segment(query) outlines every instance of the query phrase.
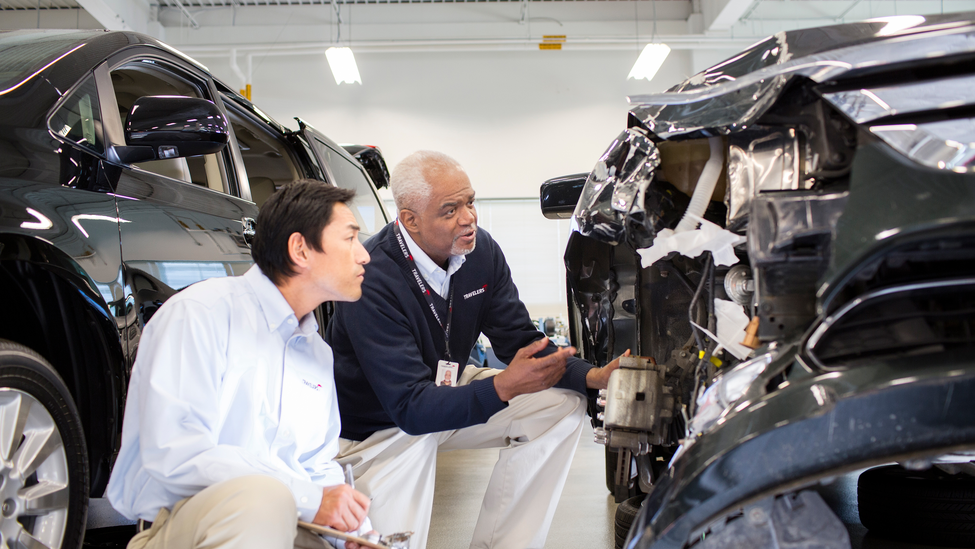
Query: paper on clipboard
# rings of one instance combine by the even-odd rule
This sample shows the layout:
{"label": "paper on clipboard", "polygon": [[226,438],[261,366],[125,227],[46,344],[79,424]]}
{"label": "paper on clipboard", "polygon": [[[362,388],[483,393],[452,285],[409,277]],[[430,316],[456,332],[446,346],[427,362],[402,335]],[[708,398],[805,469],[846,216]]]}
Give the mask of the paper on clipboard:
{"label": "paper on clipboard", "polygon": [[[379,544],[349,533],[343,532],[323,526],[302,521],[298,521],[298,525],[311,531],[316,533],[323,534],[327,536],[346,541],[351,541],[358,544],[363,547],[367,547],[373,549],[389,549],[389,546]],[[345,549],[340,547],[335,549]]]}

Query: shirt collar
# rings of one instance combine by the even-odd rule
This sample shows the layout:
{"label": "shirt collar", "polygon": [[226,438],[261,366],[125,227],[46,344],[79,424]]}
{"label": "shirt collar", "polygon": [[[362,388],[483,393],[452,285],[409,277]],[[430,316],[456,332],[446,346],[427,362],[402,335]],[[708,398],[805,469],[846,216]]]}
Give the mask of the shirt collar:
{"label": "shirt collar", "polygon": [[431,278],[437,275],[441,278],[445,276],[449,278],[466,262],[466,256],[462,255],[453,255],[449,257],[448,263],[448,267],[446,271],[434,262],[415,242],[408,231],[401,226],[401,232],[420,273],[429,282]]}
{"label": "shirt collar", "polygon": [[268,327],[269,331],[279,331],[286,341],[297,330],[302,334],[306,336],[318,331],[318,324],[313,312],[308,314],[299,321],[290,305],[273,282],[254,264],[243,276],[253,289]]}

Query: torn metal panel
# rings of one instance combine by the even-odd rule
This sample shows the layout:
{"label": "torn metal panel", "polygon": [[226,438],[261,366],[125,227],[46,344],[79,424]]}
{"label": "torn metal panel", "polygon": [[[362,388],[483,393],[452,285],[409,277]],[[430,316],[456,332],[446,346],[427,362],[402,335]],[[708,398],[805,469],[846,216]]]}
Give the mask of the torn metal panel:
{"label": "torn metal panel", "polygon": [[656,169],[660,164],[659,150],[641,128],[629,128],[620,134],[598,161],[586,184],[574,213],[581,234],[615,246],[624,239],[627,216],[633,221],[645,220],[647,216],[644,206],[644,192],[652,180]]}
{"label": "torn metal panel", "polygon": [[804,77],[816,82],[826,82],[892,65],[903,65],[975,52],[975,14],[928,15],[910,20],[911,25],[895,30],[893,18],[859,23],[778,33],[725,62],[705,70],[664,93],[629,97],[630,102],[636,106],[631,111],[649,130],[663,140],[686,134],[725,135],[746,129],[771,107],[789,81],[795,77]]}

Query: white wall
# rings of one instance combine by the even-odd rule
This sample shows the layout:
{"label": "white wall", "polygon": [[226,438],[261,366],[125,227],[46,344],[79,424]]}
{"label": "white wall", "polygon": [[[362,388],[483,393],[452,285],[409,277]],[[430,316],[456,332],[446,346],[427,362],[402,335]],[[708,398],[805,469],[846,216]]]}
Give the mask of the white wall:
{"label": "white wall", "polygon": [[[628,105],[625,95],[661,91],[692,74],[692,56],[690,50],[675,50],[652,82],[625,80],[639,52],[634,44],[633,51],[551,51],[372,53],[356,55],[363,85],[336,85],[323,55],[253,57],[253,101],[278,121],[293,128],[296,114],[339,142],[356,142],[381,146],[391,167],[412,151],[423,148],[445,151],[466,166],[478,195],[479,224],[493,235],[505,251],[516,284],[533,317],[565,316],[565,275],[563,258],[569,223],[542,218],[538,203],[538,188],[545,179],[567,174],[590,171],[600,155],[625,127]],[[238,84],[226,58],[196,56],[227,84]]]}
{"label": "white wall", "polygon": [[[339,142],[357,142],[381,146],[391,167],[415,149],[434,149],[449,153],[467,168],[479,197],[537,197],[539,185],[547,179],[566,174],[590,171],[596,160],[626,124],[627,95],[660,91],[692,74],[690,51],[674,50],[653,82],[625,80],[638,52],[635,44],[632,51],[545,51],[370,53],[356,55],[363,84],[335,84],[323,55],[253,57],[253,101],[273,117],[293,128],[296,114]],[[226,58],[195,56],[220,78],[233,85],[237,82]]]}

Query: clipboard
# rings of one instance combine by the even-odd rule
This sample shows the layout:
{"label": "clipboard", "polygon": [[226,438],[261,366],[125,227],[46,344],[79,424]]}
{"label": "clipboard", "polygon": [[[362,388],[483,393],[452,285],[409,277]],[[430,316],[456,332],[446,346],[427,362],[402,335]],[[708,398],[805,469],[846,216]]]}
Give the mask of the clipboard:
{"label": "clipboard", "polygon": [[[349,533],[343,532],[323,526],[302,521],[298,521],[298,525],[313,532],[326,535],[335,538],[356,543],[363,547],[367,547],[373,549],[389,549],[387,545],[382,545],[354,535]],[[343,548],[335,548],[338,549],[345,549]]]}

